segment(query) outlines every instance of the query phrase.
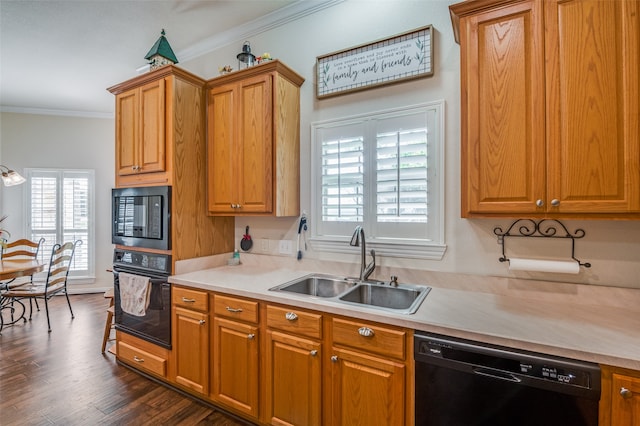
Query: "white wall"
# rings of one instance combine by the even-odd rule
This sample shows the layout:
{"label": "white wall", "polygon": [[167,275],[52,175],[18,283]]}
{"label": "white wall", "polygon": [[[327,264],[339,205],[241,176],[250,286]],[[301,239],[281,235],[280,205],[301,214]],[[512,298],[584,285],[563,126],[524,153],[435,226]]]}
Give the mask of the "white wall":
{"label": "white wall", "polygon": [[[95,170],[95,213],[96,229],[95,252],[95,282],[90,285],[75,285],[71,292],[102,291],[113,285],[113,276],[105,270],[111,268],[113,248],[111,241],[111,189],[114,184],[115,147],[114,119],[70,117],[2,112],[0,116],[0,130],[1,164],[7,165],[21,173],[26,168],[56,168],[89,169]],[[26,220],[27,212],[24,211],[24,197],[25,185],[11,187],[1,187],[1,213],[9,216],[3,224],[11,233],[13,239],[25,236]]]}
{"label": "white wall", "polygon": [[[501,251],[492,230],[497,226],[507,227],[512,221],[503,219],[482,219],[468,220],[460,218],[460,129],[459,47],[453,39],[447,0],[348,0],[330,8],[250,38],[252,50],[257,55],[267,51],[306,78],[301,93],[301,208],[310,213],[310,126],[312,122],[441,99],[446,101],[445,158],[446,253],[442,261],[382,258],[380,264],[392,268],[401,267],[489,276],[501,276],[640,288],[640,221],[565,221],[570,231],[583,227],[587,235],[576,243],[576,257],[593,264],[592,269],[583,269],[579,275],[546,274],[508,271],[505,264],[498,262]],[[103,272],[111,263],[109,188],[113,186],[114,142],[113,120],[54,117],[2,113],[2,164],[8,164],[20,171],[25,167],[68,167],[96,169],[96,219],[98,224],[96,273],[99,282],[111,283],[111,276]],[[314,73],[316,57],[405,32],[429,24],[434,26],[435,73],[432,77],[322,100],[315,99]],[[238,246],[246,225],[250,225],[253,239],[291,240],[295,245],[297,218],[240,218],[236,219],[236,241]],[[181,62],[180,66],[206,79],[218,75],[218,68],[228,64],[237,69],[236,55],[241,49],[243,40],[188,62]],[[23,215],[21,189],[2,188],[2,213],[11,215],[7,223],[12,229],[23,225],[15,221]],[[305,256],[326,260],[354,261],[353,273],[357,275],[359,257],[355,248],[352,256],[309,251]]]}
{"label": "white wall", "polygon": [[[257,55],[267,51],[306,78],[301,91],[301,208],[311,213],[310,152],[310,122],[442,99],[446,101],[445,164],[446,241],[447,249],[443,261],[434,261],[384,258],[380,261],[386,266],[497,276],[503,276],[640,288],[640,221],[564,221],[570,231],[583,227],[587,235],[576,243],[576,255],[580,260],[592,263],[592,269],[583,269],[579,275],[508,272],[506,264],[498,261],[501,249],[493,232],[494,227],[501,226],[505,229],[513,221],[504,219],[482,219],[468,220],[460,218],[460,125],[460,106],[459,45],[454,43],[448,5],[458,1],[433,0],[348,0],[321,12],[250,38],[252,52]],[[430,24],[434,26],[434,77],[422,79],[321,100],[316,100],[314,74],[316,57],[412,30]],[[239,218],[235,219],[237,246],[248,224],[254,239],[290,239],[295,249],[297,218]],[[235,44],[181,65],[206,78],[217,75],[219,67],[228,64],[237,69],[236,54],[240,51],[244,39]],[[306,256],[330,260],[344,260],[350,257],[310,251]],[[355,249],[351,261],[358,262],[359,258]],[[358,267],[355,263],[353,274],[357,275]],[[312,225],[315,218],[308,217]]]}

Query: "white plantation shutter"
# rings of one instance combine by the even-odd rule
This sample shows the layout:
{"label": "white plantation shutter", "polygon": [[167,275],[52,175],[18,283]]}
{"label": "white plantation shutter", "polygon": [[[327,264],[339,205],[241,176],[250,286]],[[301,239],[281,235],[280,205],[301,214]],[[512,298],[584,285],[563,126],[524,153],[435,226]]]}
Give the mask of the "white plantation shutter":
{"label": "white plantation shutter", "polygon": [[[344,251],[344,241],[348,241],[356,225],[364,226],[368,245],[385,254],[395,256],[430,258],[441,258],[444,251],[443,230],[442,174],[442,102],[344,119],[312,124],[313,174],[314,181],[312,202],[318,218],[313,228],[313,239],[320,250]],[[416,251],[415,245],[424,247]]]}
{"label": "white plantation shutter", "polygon": [[34,242],[45,237],[45,243],[41,249],[40,256],[43,261],[47,261],[54,245],[79,240],[83,243],[77,246],[69,277],[88,277],[94,274],[93,262],[93,200],[94,172],[90,170],[69,170],[27,169],[28,182],[27,193],[28,211],[31,212],[27,233]]}
{"label": "white plantation shutter", "polygon": [[362,221],[364,214],[364,202],[363,179],[364,174],[363,137],[355,137],[323,141],[322,146],[322,221]]}

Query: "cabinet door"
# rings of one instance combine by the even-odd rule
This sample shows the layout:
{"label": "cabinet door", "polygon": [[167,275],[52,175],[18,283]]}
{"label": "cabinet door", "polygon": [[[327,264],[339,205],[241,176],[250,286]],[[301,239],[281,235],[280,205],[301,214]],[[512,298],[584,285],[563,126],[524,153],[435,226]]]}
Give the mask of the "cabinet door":
{"label": "cabinet door", "polygon": [[611,426],[634,426],[640,424],[640,378],[623,375],[614,373],[612,379],[612,396],[611,419]]}
{"label": "cabinet door", "polygon": [[135,89],[129,90],[116,96],[116,171],[119,176],[133,175],[143,173],[162,172],[166,169],[165,148],[165,82],[163,78]]}
{"label": "cabinet door", "polygon": [[239,139],[240,155],[237,171],[237,182],[239,189],[240,213],[272,213],[273,169],[273,140],[272,129],[273,123],[272,106],[272,75],[268,74],[246,79],[241,82],[240,87]]}
{"label": "cabinet door", "polygon": [[405,422],[405,367],[402,363],[390,361],[353,351],[335,348],[332,350],[331,367],[332,392],[331,409],[331,424],[338,425],[358,425],[367,426],[374,425],[403,426]]}
{"label": "cabinet door", "polygon": [[460,25],[462,100],[461,106],[462,142],[461,158],[462,216],[466,217],[478,213],[533,213],[540,210],[535,201],[545,199],[544,52],[542,1],[524,1],[511,6],[494,9],[461,18]]}
{"label": "cabinet door", "polygon": [[638,123],[640,98],[638,79],[640,72],[640,26],[638,19],[640,8],[638,1],[606,1],[590,0],[554,1],[545,2],[548,107],[547,112],[549,159],[549,187],[548,198],[558,200],[550,211],[598,213],[639,211],[640,207],[640,147]]}
{"label": "cabinet door", "polygon": [[139,102],[138,89],[134,89],[122,93],[116,96],[116,174],[122,176],[136,173],[137,144],[138,134],[138,120]]}
{"label": "cabinet door", "polygon": [[233,205],[237,204],[237,187],[239,183],[234,174],[238,172],[236,165],[236,152],[240,149],[236,145],[236,129],[234,124],[237,111],[237,87],[234,83],[211,89],[208,96],[208,127],[207,131],[208,145],[207,150],[208,212],[216,213],[234,212]]}
{"label": "cabinet door", "polygon": [[175,358],[176,383],[200,393],[206,394],[208,390],[209,373],[208,366],[209,333],[208,314],[175,307],[174,322],[174,328],[175,332],[173,350]]}
{"label": "cabinet door", "polygon": [[165,171],[165,79],[159,80],[140,87],[140,128],[139,132],[140,136],[139,156],[138,163],[140,173],[147,173]]}
{"label": "cabinet door", "polygon": [[258,414],[258,372],[259,355],[258,348],[258,327],[217,317],[214,320],[214,327],[212,351],[213,355],[213,367],[212,398],[234,409],[257,418]]}
{"label": "cabinet door", "polygon": [[267,371],[266,390],[266,420],[269,424],[286,425],[321,425],[321,346],[318,342],[270,330],[267,334],[267,343],[266,366]]}

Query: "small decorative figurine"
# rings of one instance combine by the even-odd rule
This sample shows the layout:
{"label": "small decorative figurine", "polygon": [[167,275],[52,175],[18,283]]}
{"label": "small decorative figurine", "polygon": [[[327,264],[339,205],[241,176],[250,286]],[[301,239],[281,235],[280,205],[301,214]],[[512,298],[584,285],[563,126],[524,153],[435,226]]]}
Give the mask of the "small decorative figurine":
{"label": "small decorative figurine", "polygon": [[226,65],[222,67],[219,67],[219,73],[222,75],[229,73],[233,71],[232,67],[230,65]]}
{"label": "small decorative figurine", "polygon": [[256,57],[251,53],[251,49],[249,41],[245,41],[242,47],[242,52],[237,55],[238,63],[238,69],[242,69],[244,63],[246,68],[253,66],[255,62]]}
{"label": "small decorative figurine", "polygon": [[145,57],[149,62],[151,71],[167,65],[177,64],[178,61],[165,36],[165,30],[162,29],[160,38],[155,43],[151,49]]}

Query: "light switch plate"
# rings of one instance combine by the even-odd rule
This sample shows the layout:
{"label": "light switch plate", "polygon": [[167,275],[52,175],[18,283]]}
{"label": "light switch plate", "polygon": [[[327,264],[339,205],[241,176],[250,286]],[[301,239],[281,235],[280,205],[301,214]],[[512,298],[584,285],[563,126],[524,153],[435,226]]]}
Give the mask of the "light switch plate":
{"label": "light switch plate", "polygon": [[292,244],[290,240],[280,240],[279,243],[279,253],[282,254],[292,254]]}

